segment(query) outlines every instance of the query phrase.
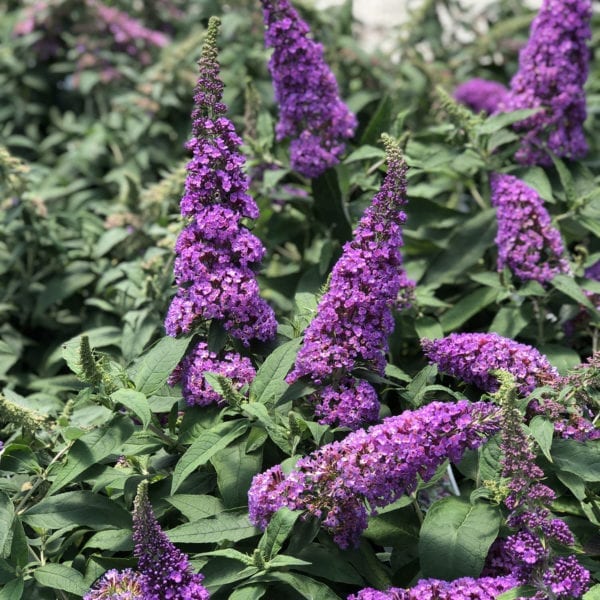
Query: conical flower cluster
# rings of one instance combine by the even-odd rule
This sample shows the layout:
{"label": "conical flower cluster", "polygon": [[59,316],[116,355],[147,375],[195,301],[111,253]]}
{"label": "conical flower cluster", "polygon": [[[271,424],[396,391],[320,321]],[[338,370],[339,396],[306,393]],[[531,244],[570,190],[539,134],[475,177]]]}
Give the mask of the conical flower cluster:
{"label": "conical flower cluster", "polygon": [[357,544],[361,533],[367,526],[367,505],[373,509],[385,506],[414,491],[419,477],[427,482],[445,460],[458,461],[466,450],[476,448],[499,429],[499,410],[489,403],[470,403],[466,400],[453,403],[434,402],[414,411],[406,411],[366,430],[359,430],[349,434],[344,440],[323,446],[312,454],[299,460],[291,473],[285,476],[279,464],[254,478],[249,493],[249,518],[258,527],[265,528],[272,514],[284,506],[294,510],[305,510],[322,520],[323,526],[332,532],[334,541],[344,549]]}
{"label": "conical flower cluster", "polygon": [[386,143],[388,154],[388,171],[381,188],[364,214],[355,231],[353,240],[345,245],[342,256],[333,268],[328,289],[320,300],[316,316],[307,329],[293,370],[287,378],[290,383],[304,377],[322,388],[315,393],[316,411],[323,423],[336,424],[354,428],[377,419],[379,406],[376,392],[369,382],[356,380],[350,372],[357,367],[366,366],[382,376],[386,365],[385,356],[388,349],[387,339],[394,327],[392,311],[396,306],[401,288],[409,284],[403,269],[400,248],[403,243],[401,227],[406,217],[401,208],[406,202],[406,167],[398,147],[388,138]]}
{"label": "conical flower cluster", "polygon": [[288,0],[261,0],[266,28],[265,45],[274,50],[268,66],[272,76],[276,100],[279,104],[280,116],[276,129],[277,139],[290,138],[291,166],[300,173],[308,177],[316,177],[330,167],[338,163],[345,148],[345,141],[353,136],[357,123],[356,117],[340,99],[338,86],[334,76],[324,59],[322,45],[310,38],[310,28]]}

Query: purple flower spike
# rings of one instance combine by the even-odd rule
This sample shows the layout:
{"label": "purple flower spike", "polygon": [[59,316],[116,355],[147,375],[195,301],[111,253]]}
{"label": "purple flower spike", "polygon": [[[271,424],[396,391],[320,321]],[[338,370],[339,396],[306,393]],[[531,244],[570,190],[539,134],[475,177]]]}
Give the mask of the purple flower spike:
{"label": "purple flower spike", "polygon": [[535,280],[543,284],[552,280],[558,273],[570,274],[570,266],[564,255],[564,247],[558,230],[552,226],[550,216],[546,210],[538,193],[514,176],[503,174],[493,174],[491,178],[492,195],[491,200],[493,206],[497,207],[498,232],[496,238],[498,249],[498,270],[501,271],[506,265],[521,281]]}
{"label": "purple flower spike", "polygon": [[483,112],[489,115],[495,112],[500,104],[505,101],[508,90],[505,86],[500,83],[479,78],[475,78],[458,85],[454,92],[454,98],[459,102],[465,105],[476,113]]}
{"label": "purple flower spike", "polygon": [[493,370],[506,370],[514,376],[520,393],[525,395],[550,377],[559,377],[558,372],[540,352],[531,346],[517,342],[494,333],[454,333],[444,338],[433,340],[423,339],[421,342],[424,352],[432,364],[436,364],[441,371],[475,385],[488,392],[496,391],[499,387],[497,378],[489,373]]}
{"label": "purple flower spike", "polygon": [[361,533],[367,526],[367,505],[373,510],[387,505],[415,489],[419,476],[426,482],[445,460],[458,461],[466,450],[476,448],[499,429],[499,409],[491,404],[460,401],[454,404],[435,402],[414,411],[406,411],[398,416],[385,419],[381,424],[349,434],[344,440],[326,445],[306,457],[299,460],[294,470],[286,476],[278,465],[254,477],[249,493],[249,514],[251,522],[264,529],[273,513],[283,506],[306,511],[322,520],[323,526],[330,530],[336,543],[343,549],[357,544]]}
{"label": "purple flower spike", "polygon": [[[200,76],[195,92],[195,107],[193,113],[193,136],[187,145],[194,155],[188,165],[184,196],[181,201],[181,213],[191,220],[179,236],[175,250],[177,256],[174,269],[178,291],[171,304],[165,323],[167,333],[174,336],[190,332],[200,320],[219,319],[229,334],[247,346],[252,339],[269,340],[275,335],[277,325],[273,311],[260,296],[254,270],[266,251],[260,241],[242,225],[241,218],[257,218],[259,209],[248,193],[248,179],[243,170],[246,158],[238,151],[242,141],[235,132],[233,124],[224,116],[227,108],[222,102],[223,85],[219,78],[216,42],[219,25],[218,19],[212,18],[200,60]],[[192,403],[198,402],[194,396]]]}
{"label": "purple flower spike", "polygon": [[138,569],[143,575],[142,583],[144,600],[205,600],[209,599],[209,593],[201,584],[204,575],[193,573],[187,555],[176,548],[161,529],[154,515],[147,493],[147,482],[142,482],[138,488],[138,492],[134,503],[133,524],[134,555],[138,558]]}
{"label": "purple flower spike", "polygon": [[464,577],[450,582],[433,579],[422,579],[415,587],[408,589],[391,588],[386,591],[379,591],[369,588],[361,590],[358,594],[349,596],[347,600],[424,600],[428,599],[435,600],[494,600],[501,594],[517,586],[519,583],[514,577],[506,576],[504,577],[484,577],[478,578]]}
{"label": "purple flower spike", "polygon": [[515,130],[523,132],[521,147],[515,156],[523,164],[551,165],[548,150],[560,157],[576,159],[585,155],[588,149],[582,127],[586,117],[586,105],[584,85],[588,75],[590,51],[586,44],[591,36],[590,26],[592,10],[592,0],[544,0],[539,12],[532,24],[529,39],[519,56],[519,69],[511,82],[510,91],[500,110],[507,111],[531,108],[542,108],[537,114],[522,121],[515,126]]}
{"label": "purple flower spike", "polygon": [[345,141],[353,136],[358,121],[340,98],[337,83],[333,74],[323,58],[323,46],[311,39],[309,25],[300,16],[288,0],[261,0],[266,28],[265,45],[274,50],[268,66],[272,76],[276,100],[279,104],[280,116],[276,129],[278,140],[288,137],[292,139],[290,147],[292,168],[307,177],[315,178],[338,162],[345,149]]}
{"label": "purple flower spike", "polygon": [[[333,269],[328,290],[321,299],[316,316],[307,329],[293,370],[288,377],[289,384],[304,376],[314,384],[325,387],[313,396],[322,423],[335,423],[355,429],[363,423],[377,420],[379,405],[374,390],[369,384],[353,382],[350,372],[358,366],[365,365],[380,375],[384,374],[387,339],[395,326],[391,310],[397,306],[400,291],[410,286],[403,269],[400,248],[403,242],[401,226],[406,217],[401,208],[406,202],[406,169],[399,148],[388,139],[388,171],[381,188],[364,214],[355,231],[353,240],[344,246],[343,253]],[[401,301],[406,301],[400,293]]]}
{"label": "purple flower spike", "polygon": [[144,598],[142,591],[142,575],[130,569],[119,571],[113,569],[106,572],[99,581],[97,581],[89,592],[83,596],[83,600],[143,600]]}
{"label": "purple flower spike", "polygon": [[239,389],[253,380],[257,374],[249,359],[234,352],[226,352],[221,359],[214,352],[210,352],[205,342],[199,342],[192,352],[188,354],[172,373],[169,379],[169,384],[173,385],[181,380],[183,396],[189,406],[194,405],[205,406],[213,403],[222,404],[226,401],[216,392],[212,389],[204,377],[203,373],[208,371],[217,373],[230,379],[235,387]]}

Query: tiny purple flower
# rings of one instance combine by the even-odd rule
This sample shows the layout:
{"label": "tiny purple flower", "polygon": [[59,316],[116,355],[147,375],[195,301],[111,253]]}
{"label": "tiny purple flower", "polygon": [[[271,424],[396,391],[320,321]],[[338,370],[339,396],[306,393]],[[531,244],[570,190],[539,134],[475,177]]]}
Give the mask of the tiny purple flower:
{"label": "tiny purple flower", "polygon": [[505,86],[500,83],[479,78],[473,78],[459,85],[455,90],[453,95],[456,100],[470,108],[474,113],[484,112],[489,115],[495,112],[500,104],[505,101],[508,90]]}

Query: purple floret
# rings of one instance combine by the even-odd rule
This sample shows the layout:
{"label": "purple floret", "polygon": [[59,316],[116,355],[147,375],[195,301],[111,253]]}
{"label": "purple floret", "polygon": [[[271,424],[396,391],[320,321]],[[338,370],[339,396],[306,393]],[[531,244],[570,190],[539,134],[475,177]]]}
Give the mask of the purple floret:
{"label": "purple floret", "polygon": [[424,339],[420,341],[424,351],[431,364],[436,364],[440,371],[477,386],[481,389],[490,392],[496,391],[499,386],[497,379],[489,371],[502,369],[512,374],[515,378],[520,393],[525,395],[530,393],[534,388],[549,377],[559,377],[558,372],[540,352],[527,344],[519,343],[495,333],[454,333],[444,338],[433,340]]}
{"label": "purple floret", "polygon": [[550,216],[537,192],[515,177],[507,174],[493,174],[491,178],[492,193],[491,198],[492,205],[497,208],[498,232],[496,238],[498,250],[498,270],[502,271],[506,265],[521,281],[534,280],[543,284],[552,280],[557,274],[570,274],[570,266],[564,255],[565,251],[559,231],[552,226]]}
{"label": "purple floret", "polygon": [[499,110],[510,111],[519,109],[542,108],[538,113],[518,123],[514,129],[523,133],[520,150],[516,154],[517,160],[524,164],[552,165],[548,150],[560,157],[575,159],[583,157],[588,149],[583,130],[583,124],[586,118],[586,102],[584,88],[589,69],[590,51],[586,43],[591,37],[592,0],[544,0],[539,12],[532,24],[529,39],[519,56],[519,70],[511,81],[509,94]]}
{"label": "purple floret", "polygon": [[495,112],[500,104],[505,101],[508,90],[505,86],[500,83],[479,78],[475,78],[458,85],[454,92],[454,98],[459,102],[467,106],[476,113],[483,112],[489,115]]}
{"label": "purple floret", "polygon": [[388,151],[388,172],[380,190],[366,210],[355,231],[353,240],[345,244],[342,256],[333,268],[328,289],[321,299],[314,319],[305,332],[303,344],[297,356],[294,368],[288,377],[289,384],[304,376],[315,385],[325,387],[313,396],[321,422],[356,428],[366,422],[372,422],[377,418],[379,404],[371,384],[353,382],[350,372],[357,367],[366,366],[380,375],[384,374],[388,344],[387,339],[394,327],[392,309],[405,300],[405,294],[400,293],[411,285],[401,265],[402,225],[406,217],[401,208],[406,202],[406,167],[402,160],[399,149],[389,146]]}
{"label": "purple floret", "polygon": [[356,545],[363,530],[367,527],[368,508],[374,509],[388,505],[404,495],[414,491],[419,477],[427,482],[445,460],[458,461],[466,450],[476,448],[499,430],[499,409],[491,404],[460,401],[454,404],[435,402],[414,411],[407,411],[398,416],[385,419],[381,424],[349,434],[344,440],[323,446],[305,458],[300,459],[291,473],[285,476],[279,464],[254,478],[249,493],[249,517],[254,524],[264,529],[274,512],[284,506],[293,509],[305,510],[322,520],[323,526],[330,530],[336,543],[343,548]]}
{"label": "purple floret", "polygon": [[142,589],[142,581],[143,577],[141,574],[130,569],[119,571],[115,569],[111,569],[104,574],[83,597],[83,600],[144,600]]}
{"label": "purple floret", "polygon": [[310,38],[310,28],[288,0],[261,0],[266,28],[265,45],[274,50],[268,65],[272,76],[276,100],[279,105],[280,115],[276,130],[278,140],[291,137],[291,166],[306,177],[316,177],[338,162],[345,149],[345,141],[353,136],[357,123],[356,117],[340,99],[338,86],[334,76],[324,59],[322,45]]}

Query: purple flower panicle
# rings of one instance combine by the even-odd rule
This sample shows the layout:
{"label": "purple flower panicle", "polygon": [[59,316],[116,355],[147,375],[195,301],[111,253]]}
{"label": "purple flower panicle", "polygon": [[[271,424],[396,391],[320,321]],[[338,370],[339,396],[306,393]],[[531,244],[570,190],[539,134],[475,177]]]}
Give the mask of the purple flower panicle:
{"label": "purple flower panicle", "polygon": [[[228,108],[222,103],[223,85],[220,79],[216,42],[219,25],[218,19],[212,18],[200,60],[200,75],[195,91],[195,107],[192,114],[193,135],[186,147],[192,151],[192,158],[188,165],[185,190],[181,203],[181,214],[190,219],[177,240],[174,272],[178,290],[170,306],[165,323],[167,333],[174,336],[192,331],[197,322],[220,319],[228,333],[247,346],[252,339],[269,340],[275,335],[277,325],[273,311],[260,296],[254,269],[266,252],[260,241],[242,225],[242,218],[257,218],[259,209],[248,193],[248,179],[243,170],[245,159],[238,149],[242,142],[235,132],[233,124],[224,115]],[[186,372],[190,372],[191,365],[187,365]]]}
{"label": "purple flower panicle", "polygon": [[457,86],[453,94],[455,99],[468,107],[476,113],[483,112],[489,115],[495,112],[500,104],[505,101],[506,96],[508,89],[500,83],[479,78],[473,78]]}
{"label": "purple flower panicle", "polygon": [[317,309],[317,314],[305,332],[303,344],[297,356],[294,368],[286,380],[290,383],[306,376],[314,385],[326,387],[316,392],[314,399],[323,423],[337,423],[354,429],[366,422],[372,422],[378,416],[378,403],[374,389],[366,382],[353,382],[349,372],[359,366],[366,366],[383,376],[388,345],[387,339],[394,327],[392,309],[396,307],[401,290],[410,286],[403,269],[400,248],[403,242],[401,226],[406,217],[401,208],[406,202],[406,168],[398,147],[388,140],[388,171],[381,188],[359,222],[352,241],[345,244],[342,255],[333,269],[328,289],[321,299]]}
{"label": "purple flower panicle", "polygon": [[419,476],[427,482],[445,460],[458,461],[466,450],[475,448],[500,429],[498,409],[491,404],[460,401],[454,404],[435,402],[414,411],[407,411],[398,416],[385,419],[383,423],[349,434],[344,440],[326,445],[299,461],[290,475],[284,475],[279,465],[254,477],[249,493],[249,516],[254,524],[264,529],[273,513],[282,506],[306,511],[323,520],[323,526],[332,532],[334,541],[342,548],[356,545],[362,531],[367,527],[368,505],[374,513],[376,508],[385,506],[414,491]]}
{"label": "purple flower panicle", "polygon": [[133,525],[134,554],[138,559],[138,569],[143,575],[142,581],[143,595],[144,600],[207,600],[209,596],[208,592],[201,584],[204,575],[193,573],[187,555],[177,549],[162,530],[155,517],[147,493],[147,482],[142,482],[138,489],[138,493],[134,502]]}
{"label": "purple flower panicle", "polygon": [[223,398],[211,388],[204,376],[204,372],[214,372],[229,378],[235,387],[239,389],[248,384],[255,378],[256,372],[249,358],[241,356],[234,352],[225,352],[222,357],[218,357],[216,353],[209,351],[208,346],[205,342],[199,342],[195,347],[174,370],[169,379],[169,384],[174,385],[181,380],[183,395],[188,405],[196,405],[203,406],[215,403],[220,404],[225,402]]}
{"label": "purple flower panicle", "polygon": [[547,377],[559,377],[558,372],[540,352],[527,344],[519,343],[495,333],[455,333],[443,338],[434,340],[424,339],[420,342],[430,363],[437,365],[440,371],[461,379],[477,386],[481,389],[490,392],[496,391],[499,387],[497,378],[490,371],[502,369],[512,374],[515,377],[520,394],[528,394]]}
{"label": "purple flower panicle", "polygon": [[517,586],[518,582],[514,577],[505,576],[503,577],[482,577],[478,578],[464,577],[450,582],[436,579],[424,579],[419,581],[417,585],[409,589],[391,588],[385,591],[380,591],[369,588],[361,590],[358,594],[349,596],[347,600],[494,600],[501,594]]}
{"label": "purple flower panicle", "polygon": [[506,265],[521,281],[535,280],[543,284],[549,282],[556,274],[570,274],[570,266],[565,257],[564,247],[558,230],[552,226],[550,216],[537,192],[515,177],[507,174],[493,174],[491,180],[492,193],[491,198],[492,205],[497,208],[498,232],[496,238],[498,250],[498,270],[501,271]]}
{"label": "purple flower panicle", "polygon": [[274,50],[268,65],[272,76],[276,100],[279,105],[280,115],[276,130],[278,140],[288,137],[292,139],[290,147],[292,167],[300,173],[311,178],[316,177],[338,162],[345,149],[345,141],[353,136],[357,123],[356,117],[340,99],[338,86],[334,76],[324,59],[322,45],[310,38],[310,28],[288,0],[261,0],[266,28],[265,45]]}
{"label": "purple flower panicle", "polygon": [[592,0],[544,0],[538,14],[532,23],[529,40],[519,54],[519,70],[511,81],[509,94],[499,110],[506,111],[533,108],[542,108],[538,113],[516,124],[515,129],[524,133],[520,148],[516,155],[518,161],[525,164],[551,165],[549,151],[561,157],[576,159],[585,155],[588,149],[582,127],[586,117],[586,105],[584,85],[588,75],[590,51],[586,44],[591,37]]}

